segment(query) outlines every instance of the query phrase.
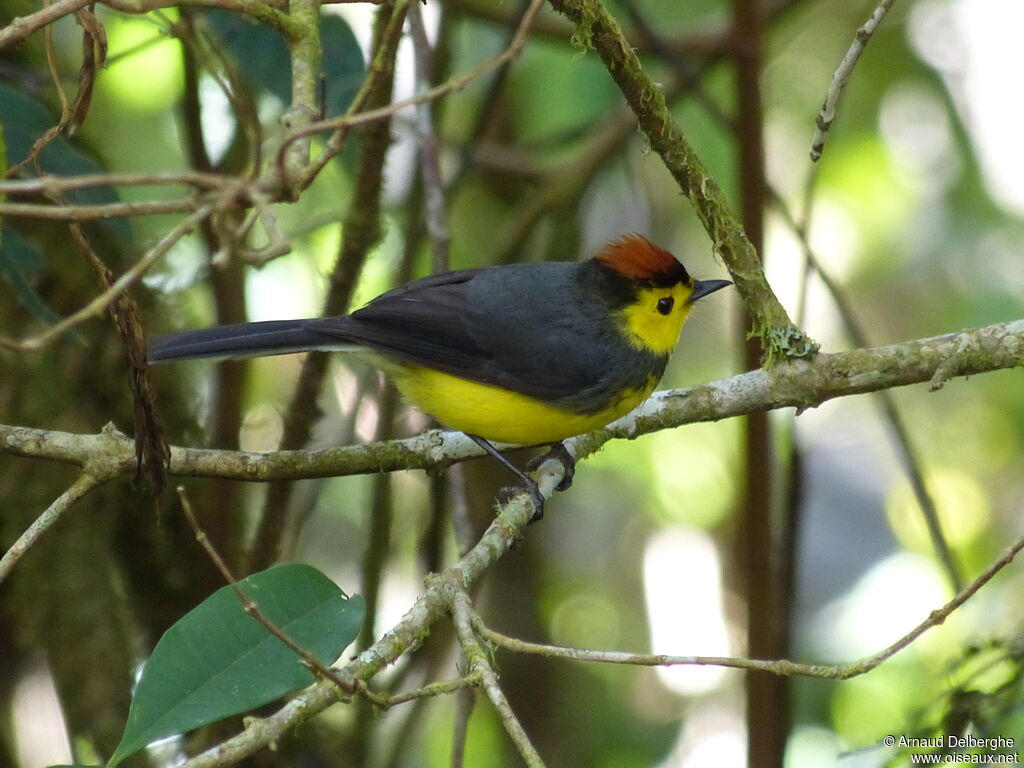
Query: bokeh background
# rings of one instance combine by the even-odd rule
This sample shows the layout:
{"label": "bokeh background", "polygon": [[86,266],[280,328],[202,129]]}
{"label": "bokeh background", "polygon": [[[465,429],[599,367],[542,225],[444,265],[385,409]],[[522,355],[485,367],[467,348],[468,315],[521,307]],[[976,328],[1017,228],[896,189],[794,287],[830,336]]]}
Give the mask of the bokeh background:
{"label": "bokeh background", "polygon": [[[835,69],[875,3],[843,0],[765,2],[761,91],[768,200],[763,255],[770,282],[790,312],[827,352],[856,347],[832,293],[806,260],[805,240],[870,344],[884,344],[1010,320],[1024,315],[1024,108],[1019,97],[1024,7],[1018,0],[920,0],[896,4],[873,37],[848,86],[820,164],[808,159],[815,118]],[[484,579],[475,601],[490,627],[525,639],[598,649],[712,655],[746,654],[743,536],[735,511],[749,484],[742,422],[691,425],[608,446],[579,467],[573,488],[548,502],[547,515]],[[616,234],[635,230],[674,251],[699,278],[725,277],[700,223],[643,137],[596,54],[572,45],[569,22],[545,9],[520,59],[432,105],[453,268],[587,256]],[[123,482],[89,496],[30,554],[0,591],[0,763],[23,768],[106,757],[121,731],[133,669],[162,630],[220,584],[168,499],[157,509],[143,492]],[[892,423],[876,396],[862,396],[770,415],[770,488],[752,488],[777,531],[777,549],[792,553],[793,586],[784,598],[791,659],[822,663],[849,662],[882,649],[954,595],[949,568],[934,552]],[[288,93],[287,56],[276,34],[224,12],[169,9],[134,17],[99,6],[110,52],[79,134],[57,140],[43,163],[51,173],[155,172],[195,167],[197,125],[212,168],[240,174],[273,154]],[[1014,563],[945,622],[876,670],[847,682],[794,678],[784,699],[786,767],[902,765],[909,755],[881,744],[888,734],[1004,736],[1024,745],[1022,566]],[[563,662],[499,652],[496,657],[510,702],[549,765],[606,768],[744,766],[748,731],[742,673],[714,668],[649,669]],[[298,482],[279,514],[287,557],[319,566],[349,592],[379,589],[376,631],[388,629],[411,604],[426,572],[451,563],[459,547],[449,513],[457,505],[481,531],[504,475],[484,462],[471,462],[450,481],[414,473]],[[975,577],[1021,534],[1024,437],[1021,373],[1013,370],[890,392],[962,580]],[[151,271],[137,293],[149,334],[233,320],[317,316],[345,233],[362,144],[358,133],[297,203],[272,207],[291,252],[260,267],[212,263],[217,233],[188,237]],[[609,2],[670,102],[674,116],[720,185],[738,206],[740,176],[733,8],[722,0]],[[0,417],[7,423],[92,433],[111,420],[127,433],[133,428],[124,352],[110,322],[96,319],[35,355],[0,351]],[[265,450],[277,447],[302,358],[291,356],[220,365],[196,361],[153,373],[171,442]],[[448,766],[457,697],[441,697],[373,717],[358,706],[336,707],[252,765]],[[0,250],[0,324],[9,336],[27,335],[84,304],[97,289],[61,222],[5,218]],[[438,265],[424,224],[423,137],[413,110],[396,113],[384,173],[379,240],[366,257],[352,305]],[[397,405],[377,373],[335,360],[319,396],[312,446],[414,433],[430,423]],[[423,6],[435,83],[504,50],[523,7],[515,1],[445,0]],[[40,33],[0,52],[0,119],[12,165],[60,114]],[[661,386],[684,386],[741,372],[746,323],[736,296],[727,290],[698,305]],[[353,3],[324,7],[328,114],[341,113],[363,78],[376,6]],[[0,534],[7,545],[70,482],[70,469],[0,456]],[[244,549],[268,503],[263,487],[188,481],[207,526],[228,552]],[[142,216],[88,226],[116,273],[176,224],[175,216]],[[471,718],[465,764],[480,768],[520,764],[491,709],[481,700]],[[452,639],[441,629],[390,674],[397,689],[455,673]],[[66,18],[52,28],[60,75],[72,91],[81,59],[81,31]],[[395,99],[422,88],[408,35],[398,51]],[[199,742],[232,733],[230,724],[137,760],[169,766]],[[36,9],[28,0],[5,0],[0,24]],[[118,188],[124,200],[164,199],[167,189]]]}

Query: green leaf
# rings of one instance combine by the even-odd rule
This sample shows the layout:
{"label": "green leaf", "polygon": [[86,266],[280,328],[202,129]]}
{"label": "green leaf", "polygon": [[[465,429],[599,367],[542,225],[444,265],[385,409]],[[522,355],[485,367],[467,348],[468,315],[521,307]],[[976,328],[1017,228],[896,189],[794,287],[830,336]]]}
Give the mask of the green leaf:
{"label": "green leaf", "polygon": [[[280,34],[272,28],[235,13],[218,9],[208,9],[202,13],[214,33],[229,52],[253,89],[271,93],[286,105],[291,99],[291,59],[286,45]],[[322,66],[325,86],[325,110],[328,115],[340,114],[346,110],[363,80],[365,68],[361,49],[347,21],[335,14],[323,14],[321,21],[321,36],[323,52]]]}
{"label": "green leaf", "polygon": [[[245,612],[234,590],[228,585],[217,591],[166,631],[146,663],[134,693],[124,735],[109,762],[112,766],[154,741],[188,731],[211,722],[261,706],[289,692],[310,685],[315,679],[296,653]],[[366,609],[361,596],[348,597],[322,573],[309,566],[287,563],[250,576],[238,582],[248,597],[257,604],[259,612],[325,664],[332,664],[357,635]]]}
{"label": "green leaf", "polygon": [[349,24],[339,16],[331,14],[323,16],[321,30],[323,50],[323,61],[322,65],[325,81],[325,102],[324,109],[327,116],[342,115],[348,108],[362,83],[365,76],[365,66],[361,49]]}
{"label": "green leaf", "polygon": [[[0,122],[0,179],[4,179],[6,174],[7,165],[6,160],[6,144],[4,138],[3,124]],[[3,229],[3,219],[0,217],[0,245],[2,245]],[[0,193],[0,203],[5,202],[5,195]]]}
{"label": "green leaf", "polygon": [[38,319],[47,324],[55,324],[61,318],[42,300],[25,274],[41,270],[45,263],[39,251],[24,241],[15,230],[4,231],[3,222],[0,222],[0,275],[10,287],[18,301]]}
{"label": "green leaf", "polygon": [[273,28],[236,13],[219,9],[206,9],[201,15],[206,20],[214,34],[230,54],[252,88],[257,91],[263,90],[274,95],[286,105],[290,100],[291,82],[291,65],[287,47],[282,37]]}

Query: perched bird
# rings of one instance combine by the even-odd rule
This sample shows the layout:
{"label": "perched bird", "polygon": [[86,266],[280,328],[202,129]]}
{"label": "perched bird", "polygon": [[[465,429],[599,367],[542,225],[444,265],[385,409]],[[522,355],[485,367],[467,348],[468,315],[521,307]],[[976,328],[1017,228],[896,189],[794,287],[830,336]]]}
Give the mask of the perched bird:
{"label": "perched bird", "polygon": [[405,399],[446,426],[464,432],[526,483],[540,515],[543,499],[534,483],[501,455],[489,441],[526,445],[551,444],[605,425],[632,410],[650,395],[661,377],[694,301],[730,284],[729,280],[695,280],[672,254],[637,234],[616,237],[588,261],[515,264],[454,271],[425,277],[390,290],[351,314],[328,318],[255,322],[174,333],[152,343],[148,361],[156,363],[190,358],[263,356],[313,350],[358,351],[390,375]]}

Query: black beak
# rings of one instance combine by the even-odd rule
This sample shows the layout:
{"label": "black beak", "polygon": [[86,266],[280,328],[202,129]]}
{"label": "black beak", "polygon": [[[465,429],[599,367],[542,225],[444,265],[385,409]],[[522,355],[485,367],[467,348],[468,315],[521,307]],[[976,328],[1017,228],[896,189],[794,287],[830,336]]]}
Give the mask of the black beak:
{"label": "black beak", "polygon": [[727,286],[732,285],[731,281],[725,280],[706,280],[704,281],[693,279],[693,290],[686,303],[692,303],[705,296]]}

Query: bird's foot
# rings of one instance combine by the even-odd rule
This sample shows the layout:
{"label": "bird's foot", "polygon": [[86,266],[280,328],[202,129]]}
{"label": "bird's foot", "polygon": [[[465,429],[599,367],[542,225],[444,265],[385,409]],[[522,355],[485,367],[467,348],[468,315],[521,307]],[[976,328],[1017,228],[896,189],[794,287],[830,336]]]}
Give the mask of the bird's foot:
{"label": "bird's foot", "polygon": [[548,459],[558,460],[563,466],[564,474],[562,479],[555,488],[556,491],[564,491],[569,489],[572,485],[574,477],[576,460],[561,441],[550,444],[548,451],[530,460],[527,466],[528,471],[535,471]]}
{"label": "bird's foot", "polygon": [[469,438],[506,468],[521,481],[522,485],[502,488],[499,492],[499,503],[505,503],[522,491],[526,491],[529,495],[534,508],[534,512],[529,522],[534,523],[543,518],[545,499],[538,485],[535,481],[520,470],[504,456],[488,441],[470,433],[466,433]]}
{"label": "bird's foot", "polygon": [[529,524],[533,524],[543,519],[545,506],[545,499],[536,482],[524,475],[525,482],[521,485],[505,486],[500,489],[498,495],[499,504],[506,504],[519,494],[527,493],[534,508]]}

